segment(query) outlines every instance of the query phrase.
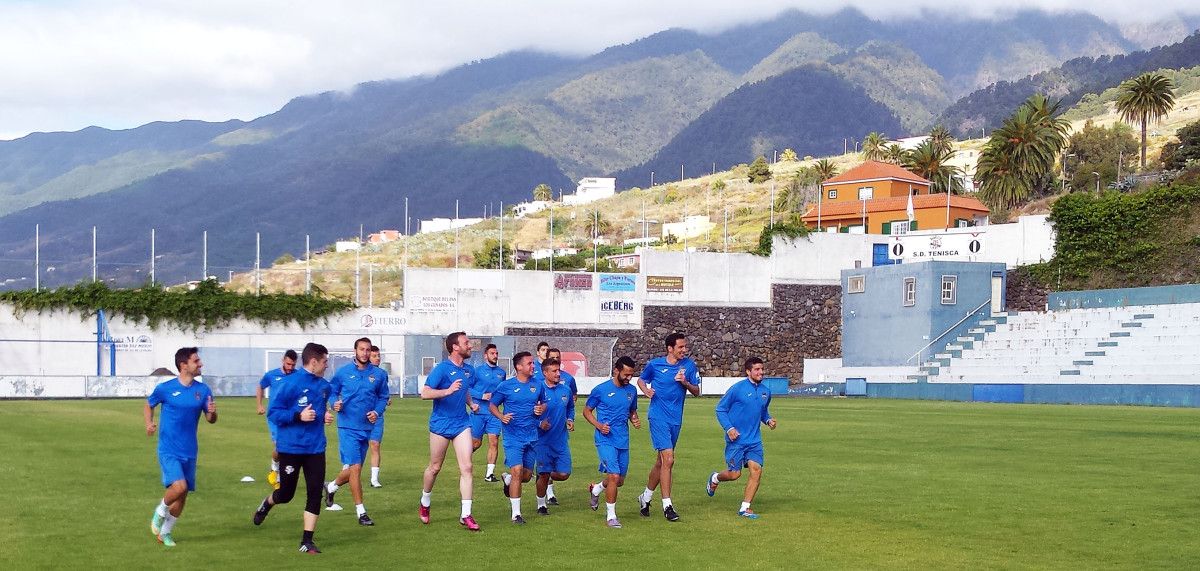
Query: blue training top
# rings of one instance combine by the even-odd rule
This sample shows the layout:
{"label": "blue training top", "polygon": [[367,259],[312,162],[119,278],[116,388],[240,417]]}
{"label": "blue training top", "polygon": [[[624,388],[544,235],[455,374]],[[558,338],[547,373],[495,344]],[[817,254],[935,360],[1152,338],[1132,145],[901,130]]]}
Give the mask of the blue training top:
{"label": "blue training top", "polygon": [[658,357],[648,362],[639,377],[651,386],[655,394],[650,400],[648,417],[652,420],[678,424],[682,423],[684,400],[688,390],[675,379],[677,373],[682,367],[686,381],[699,385],[702,381],[693,359],[683,358],[673,365],[668,363],[666,357]]}
{"label": "blue training top", "polygon": [[[296,454],[313,454],[325,452],[327,444],[324,425],[324,418],[332,392],[330,383],[321,377],[314,375],[305,369],[299,367],[294,373],[284,378],[275,388],[268,411],[268,419],[277,426],[276,450],[281,453]],[[309,405],[317,416],[311,421],[301,421],[299,415]]]}
{"label": "blue training top", "polygon": [[198,453],[197,432],[199,418],[207,406],[208,399],[213,396],[209,387],[199,380],[194,380],[189,386],[184,386],[177,377],[157,385],[147,399],[147,403],[153,408],[161,404],[162,408],[159,423],[159,430],[157,450],[159,455],[191,459],[196,458]]}
{"label": "blue training top", "polygon": [[[771,398],[770,390],[761,383],[755,383],[747,378],[732,385],[721,399],[715,408],[716,417],[725,432],[726,442],[735,442],[740,445],[761,443],[761,426],[771,419],[768,409]],[[730,441],[728,433],[729,428],[736,428],[740,435],[736,441]]]}
{"label": "blue training top", "polygon": [[389,394],[387,374],[381,369],[370,363],[361,371],[353,361],[339,368],[331,380],[331,403],[342,400],[342,409],[338,413],[337,422],[339,428],[362,430],[370,430],[375,426],[367,418],[367,412],[374,410],[381,419],[386,409]]}
{"label": "blue training top", "polygon": [[631,383],[619,388],[613,380],[610,379],[593,388],[586,402],[586,408],[592,409],[596,420],[602,424],[608,424],[610,428],[609,435],[604,435],[598,428],[595,432],[594,440],[596,445],[606,445],[621,449],[629,449],[629,432],[628,423],[632,413],[637,412],[637,389]]}
{"label": "blue training top", "polygon": [[566,420],[575,420],[575,402],[570,387],[560,382],[553,387],[545,385],[543,380],[545,396],[546,409],[541,418],[544,422],[549,420],[550,428],[544,432],[541,428],[541,421],[538,427],[538,444],[558,448],[566,447],[568,440],[568,432],[566,426]]}
{"label": "blue training top", "polygon": [[447,358],[433,368],[425,381],[425,385],[438,390],[448,389],[455,381],[461,381],[460,389],[452,394],[444,397],[434,399],[429,422],[429,430],[434,433],[452,437],[460,433],[469,426],[469,418],[466,406],[469,387],[474,381],[475,373],[473,367],[466,363],[461,368]]}
{"label": "blue training top", "polygon": [[478,414],[489,414],[488,409],[489,399],[485,399],[482,395],[493,393],[498,385],[506,379],[506,373],[504,368],[490,365],[485,362],[474,369],[476,373],[470,387],[470,393],[473,400],[480,408]]}
{"label": "blue training top", "polygon": [[514,377],[503,381],[493,393],[491,401],[497,408],[503,407],[503,413],[514,415],[509,423],[502,425],[503,437],[507,442],[532,442],[537,440],[537,425],[541,422],[542,416],[534,414],[535,404],[546,401],[546,388],[544,384],[531,378],[523,382]]}

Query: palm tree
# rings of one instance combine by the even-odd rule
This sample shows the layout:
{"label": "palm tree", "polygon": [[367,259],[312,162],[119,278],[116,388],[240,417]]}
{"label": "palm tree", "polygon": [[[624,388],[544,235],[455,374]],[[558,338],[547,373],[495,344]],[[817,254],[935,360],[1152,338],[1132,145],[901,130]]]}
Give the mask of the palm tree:
{"label": "palm tree", "polygon": [[942,125],[937,125],[930,131],[929,138],[937,149],[945,151],[949,151],[953,149],[953,144],[955,140],[953,136],[947,128]]}
{"label": "palm tree", "polygon": [[605,218],[599,211],[594,211],[591,215],[586,218],[584,227],[589,240],[591,236],[601,237],[611,230],[612,226],[611,222]]}
{"label": "palm tree", "polygon": [[780,190],[776,197],[775,209],[779,211],[801,212],[811,197],[819,193],[819,185],[824,180],[814,167],[806,167],[799,170]]}
{"label": "palm tree", "polygon": [[902,146],[896,143],[892,143],[886,147],[885,158],[886,162],[899,165],[903,164],[906,158],[906,151]]}
{"label": "palm tree", "polygon": [[534,201],[548,201],[552,200],[553,193],[552,188],[548,185],[543,183],[538,185],[534,188],[532,193]]}
{"label": "palm tree", "polygon": [[981,197],[995,206],[1010,206],[1027,197],[1036,184],[1042,183],[1053,168],[1058,154],[1066,146],[1068,123],[1057,115],[1062,102],[1053,102],[1038,93],[1025,101],[998,129],[994,130],[980,157],[975,176],[982,182]]}
{"label": "palm tree", "polygon": [[931,191],[937,193],[949,191],[956,194],[962,192],[962,184],[958,177],[959,169],[947,163],[955,154],[953,150],[939,145],[931,138],[924,141],[911,151],[906,153],[903,165],[906,169],[927,179],[933,183]]}
{"label": "palm tree", "polygon": [[1140,166],[1144,170],[1146,165],[1147,125],[1149,121],[1159,122],[1175,106],[1175,99],[1172,91],[1174,84],[1170,78],[1158,73],[1143,73],[1135,78],[1129,79],[1119,85],[1120,94],[1116,102],[1116,108],[1121,114],[1121,119],[1129,123],[1140,122],[1141,128],[1141,149]]}
{"label": "palm tree", "polygon": [[888,143],[886,136],[881,133],[875,132],[871,132],[865,138],[862,145],[862,152],[865,160],[882,161],[886,159],[886,147]]}
{"label": "palm tree", "polygon": [[838,168],[834,163],[827,159],[823,158],[815,162],[812,166],[814,173],[819,177],[820,181],[824,181],[834,177],[838,174]]}

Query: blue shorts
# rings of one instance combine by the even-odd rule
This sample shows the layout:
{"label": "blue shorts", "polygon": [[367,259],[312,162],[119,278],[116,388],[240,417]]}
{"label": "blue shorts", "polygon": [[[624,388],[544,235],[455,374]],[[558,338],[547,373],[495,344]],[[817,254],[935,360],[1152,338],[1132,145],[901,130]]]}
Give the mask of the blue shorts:
{"label": "blue shorts", "polygon": [[629,462],[629,451],[627,448],[623,449],[619,449],[612,446],[596,444],[599,461],[599,472],[607,474],[617,474],[623,476],[627,473]]}
{"label": "blue shorts", "polygon": [[195,491],[196,459],[160,454],[158,458],[160,465],[162,476],[162,481],[164,488],[169,486],[176,481],[182,480],[186,481],[188,491]]}
{"label": "blue shorts", "polygon": [[480,412],[471,414],[471,423],[472,437],[477,440],[482,439],[484,434],[493,434],[497,435],[501,434],[502,422],[489,412],[484,412],[485,408],[481,407]]}
{"label": "blue shorts", "polygon": [[764,466],[764,450],[761,442],[745,445],[739,444],[736,442],[726,442],[725,455],[728,469],[734,471],[739,471],[743,468],[748,467],[748,462],[753,461],[761,467]]}
{"label": "blue shorts", "polygon": [[384,432],[384,416],[380,416],[374,424],[369,437],[369,441],[381,442]]}
{"label": "blue shorts", "polygon": [[435,422],[431,420],[429,429],[431,433],[447,439],[452,440],[458,436],[464,431],[470,428],[470,420],[462,421],[455,419],[453,420],[439,420]]}
{"label": "blue shorts", "polygon": [[277,441],[278,428],[275,423],[274,423],[267,419],[267,424],[269,431],[270,436],[272,443],[278,442]]}
{"label": "blue shorts", "polygon": [[541,474],[554,472],[555,473],[564,473],[569,474],[572,470],[572,459],[569,445],[556,446],[554,445],[536,445],[536,463],[537,461],[536,473]]}
{"label": "blue shorts", "polygon": [[653,447],[658,451],[675,448],[680,434],[681,424],[659,421],[652,418],[649,421],[649,430]]}
{"label": "blue shorts", "polygon": [[362,430],[346,428],[338,428],[339,449],[339,453],[341,461],[344,465],[360,465],[364,463],[368,449],[368,441],[370,434],[370,430]]}
{"label": "blue shorts", "polygon": [[533,469],[535,465],[535,441],[521,441],[513,442],[508,439],[503,439],[503,445],[505,460],[505,466],[510,469],[516,466],[522,466],[529,469]]}

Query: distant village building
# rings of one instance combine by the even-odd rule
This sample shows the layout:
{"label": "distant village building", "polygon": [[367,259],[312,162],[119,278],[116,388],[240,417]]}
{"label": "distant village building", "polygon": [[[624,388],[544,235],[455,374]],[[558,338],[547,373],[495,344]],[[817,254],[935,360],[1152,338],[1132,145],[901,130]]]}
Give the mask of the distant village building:
{"label": "distant village building", "polygon": [[[533,260],[541,260],[551,257],[551,248],[542,248],[533,251],[529,258]],[[575,255],[580,251],[575,248],[562,247],[555,249],[553,255],[557,257]]]}
{"label": "distant village building", "polygon": [[402,234],[401,234],[399,230],[381,230],[380,232],[374,233],[368,235],[367,242],[373,244],[381,244],[395,241],[399,239]]}
{"label": "distant village building", "polygon": [[522,218],[528,215],[543,211],[549,208],[551,203],[550,201],[546,201],[536,200],[538,201],[522,202],[513,207],[513,216],[516,218]]}
{"label": "distant village building", "polygon": [[717,224],[711,222],[709,216],[705,215],[692,215],[684,218],[684,222],[662,224],[661,236],[663,240],[667,240],[667,236],[673,236],[678,239],[690,238],[702,235],[708,232],[714,228]]}
{"label": "distant village building", "polygon": [[561,198],[565,205],[580,205],[611,197],[615,195],[615,178],[604,178],[590,177],[579,180],[575,195],[566,195]]}
{"label": "distant village building", "polygon": [[340,240],[335,242],[335,252],[349,252],[358,250],[360,247],[360,243],[356,240]]}
{"label": "distant village building", "polygon": [[[817,205],[809,206],[801,220],[812,230],[831,232],[878,234],[903,234],[914,230],[982,225],[986,225],[989,209],[975,197],[931,193],[931,181],[894,164],[872,161],[868,161],[822,183]],[[907,212],[911,195],[912,213]]]}
{"label": "distant village building", "polygon": [[425,233],[445,231],[469,226],[483,221],[483,218],[460,218],[456,219],[448,218],[436,218],[427,220],[420,220],[419,233]]}
{"label": "distant village building", "polygon": [[635,252],[633,253],[617,254],[604,257],[612,264],[613,268],[626,269],[637,268],[640,264],[641,252]]}

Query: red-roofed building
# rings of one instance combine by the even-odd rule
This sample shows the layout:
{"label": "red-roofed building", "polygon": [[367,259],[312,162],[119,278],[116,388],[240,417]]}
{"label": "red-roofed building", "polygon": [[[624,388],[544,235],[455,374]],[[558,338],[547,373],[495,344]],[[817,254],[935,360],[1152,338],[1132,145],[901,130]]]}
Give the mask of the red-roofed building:
{"label": "red-roofed building", "polygon": [[[876,234],[899,234],[914,230],[977,225],[985,222],[990,210],[974,197],[951,195],[948,202],[946,194],[930,194],[931,182],[897,165],[874,161],[868,161],[823,182],[818,204],[809,207],[802,219],[810,228],[818,230]],[[913,202],[913,214],[911,222],[907,210],[910,194]]]}

